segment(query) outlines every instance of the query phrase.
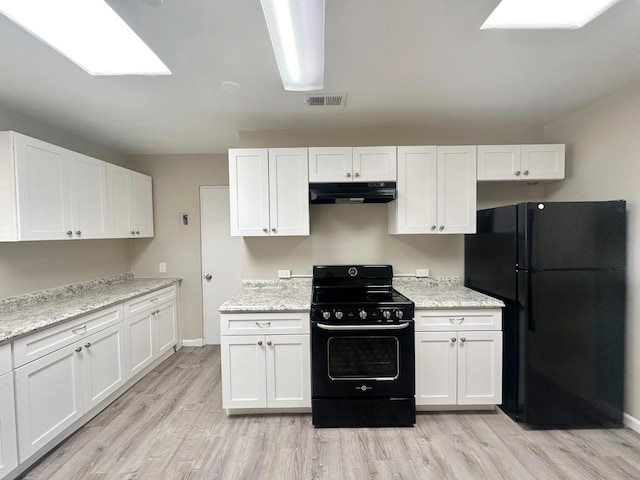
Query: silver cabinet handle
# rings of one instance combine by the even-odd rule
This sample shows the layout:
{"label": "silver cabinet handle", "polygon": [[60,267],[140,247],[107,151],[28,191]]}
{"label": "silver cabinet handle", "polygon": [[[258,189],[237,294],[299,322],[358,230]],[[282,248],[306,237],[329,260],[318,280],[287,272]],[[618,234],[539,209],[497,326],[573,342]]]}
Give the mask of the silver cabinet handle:
{"label": "silver cabinet handle", "polygon": [[89,348],[91,345],[91,343],[89,342],[84,345],[85,348]]}
{"label": "silver cabinet handle", "polygon": [[208,281],[211,281],[212,280],[212,276],[211,274],[207,274],[203,277]]}
{"label": "silver cabinet handle", "polygon": [[65,232],[67,233],[66,234],[69,236],[70,236],[74,233],[70,230],[69,230]]}
{"label": "silver cabinet handle", "polygon": [[267,345],[270,346],[272,345],[272,341],[267,341]]}
{"label": "silver cabinet handle", "polygon": [[354,175],[355,177],[359,177],[360,175],[357,171]]}
{"label": "silver cabinet handle", "polygon": [[155,303],[159,302],[158,301],[158,298],[156,297],[154,297],[150,299],[150,302]]}
{"label": "silver cabinet handle", "polygon": [[75,350],[75,352],[79,353],[80,351],[81,353],[82,347],[77,347]]}
{"label": "silver cabinet handle", "polygon": [[440,225],[439,230],[442,231],[443,231],[445,227],[444,225]]}
{"label": "silver cabinet handle", "polygon": [[529,175],[529,171],[527,170],[526,170],[522,173],[526,176],[527,175]]}
{"label": "silver cabinet handle", "polygon": [[259,327],[269,327],[271,324],[271,322],[269,321],[260,322],[256,321],[255,324]]}
{"label": "silver cabinet handle", "polygon": [[516,176],[518,176],[522,173],[518,170],[514,172]]}
{"label": "silver cabinet handle", "polygon": [[347,172],[346,175],[347,178],[350,178],[351,177],[351,173],[349,172]]}
{"label": "silver cabinet handle", "polygon": [[462,343],[466,342],[466,338],[465,337],[461,337],[460,342],[461,340],[461,344]]}
{"label": "silver cabinet handle", "polygon": [[460,324],[464,321],[465,317],[461,317],[459,318],[449,318],[450,322],[453,324]]}
{"label": "silver cabinet handle", "polygon": [[451,342],[455,343],[457,340],[455,337],[452,337],[451,340]]}
{"label": "silver cabinet handle", "polygon": [[357,330],[398,330],[406,328],[409,326],[409,323],[405,323],[382,325],[332,325],[322,324],[318,323],[317,326],[322,329],[327,330],[334,331]]}
{"label": "silver cabinet handle", "polygon": [[263,342],[262,341],[258,341],[257,344],[258,346],[262,346],[263,344]]}
{"label": "silver cabinet handle", "polygon": [[86,325],[84,325],[73,329],[72,328],[72,333],[77,334],[85,333],[87,328]]}

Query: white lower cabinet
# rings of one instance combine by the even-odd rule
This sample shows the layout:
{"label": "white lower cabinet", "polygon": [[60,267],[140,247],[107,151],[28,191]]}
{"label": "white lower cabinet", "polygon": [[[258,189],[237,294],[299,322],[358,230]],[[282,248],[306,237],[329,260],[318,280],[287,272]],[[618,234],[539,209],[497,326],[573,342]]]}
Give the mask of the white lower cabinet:
{"label": "white lower cabinet", "polygon": [[20,463],[24,461],[81,417],[83,414],[124,384],[123,337],[123,329],[120,323],[53,352],[29,363],[15,370],[16,404]]}
{"label": "white lower cabinet", "polygon": [[[496,405],[502,403],[502,339],[501,322],[494,326],[495,330],[483,330],[473,331],[465,330],[465,326],[447,331],[441,331],[441,325],[428,326],[416,324],[415,344],[416,348],[416,405],[421,406],[486,405]],[[496,318],[500,311],[496,310],[488,314],[474,312],[478,317]],[[439,316],[446,319],[446,312]],[[457,319],[460,312],[455,312]],[[475,316],[472,311],[469,316]]]}
{"label": "white lower cabinet", "polygon": [[[309,320],[308,313],[286,314],[222,314],[221,319],[222,323],[221,352],[223,408],[228,409],[297,408],[311,408],[310,351]],[[277,330],[290,332],[299,330],[300,334],[281,334]],[[243,331],[244,335],[228,335],[229,332]]]}
{"label": "white lower cabinet", "polygon": [[15,412],[14,389],[14,372],[10,372],[0,375],[0,478],[2,478],[11,471],[17,467],[18,463]]}

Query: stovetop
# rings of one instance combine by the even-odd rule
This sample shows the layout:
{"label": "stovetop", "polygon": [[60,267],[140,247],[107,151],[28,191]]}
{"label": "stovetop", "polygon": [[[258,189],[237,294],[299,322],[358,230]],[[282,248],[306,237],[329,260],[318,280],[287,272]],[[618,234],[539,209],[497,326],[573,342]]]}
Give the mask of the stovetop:
{"label": "stovetop", "polygon": [[388,265],[344,265],[340,266],[314,266],[313,291],[311,310],[311,320],[335,323],[394,323],[414,319],[414,303],[410,300],[392,288],[392,267]]}

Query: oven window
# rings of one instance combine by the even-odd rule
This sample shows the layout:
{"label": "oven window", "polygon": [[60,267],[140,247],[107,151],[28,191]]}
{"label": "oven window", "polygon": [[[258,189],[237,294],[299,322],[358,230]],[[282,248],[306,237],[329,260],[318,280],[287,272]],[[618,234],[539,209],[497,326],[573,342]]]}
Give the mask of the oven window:
{"label": "oven window", "polygon": [[328,374],[331,379],[336,380],[365,379],[394,379],[398,377],[399,363],[399,343],[397,338],[392,336],[374,336],[370,337],[364,336],[356,336],[352,337],[333,337],[328,340]]}

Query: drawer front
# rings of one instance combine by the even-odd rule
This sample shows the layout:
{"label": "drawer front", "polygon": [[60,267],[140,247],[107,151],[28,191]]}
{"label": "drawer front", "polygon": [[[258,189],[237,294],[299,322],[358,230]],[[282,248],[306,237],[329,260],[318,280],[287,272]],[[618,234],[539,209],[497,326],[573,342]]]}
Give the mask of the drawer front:
{"label": "drawer front", "polygon": [[128,301],[124,303],[124,314],[125,318],[135,315],[148,309],[155,309],[156,306],[165,302],[176,298],[176,287],[174,286],[167,287],[157,291],[149,293]]}
{"label": "drawer front", "polygon": [[122,305],[117,305],[84,316],[80,318],[27,336],[13,342],[13,361],[16,368],[70,344],[85,337],[122,321]]}
{"label": "drawer front", "polygon": [[259,313],[225,314],[221,314],[221,335],[269,334],[304,334],[310,332],[310,320],[309,313],[305,312],[295,312],[293,313],[273,313],[263,314]]}
{"label": "drawer front", "polygon": [[11,347],[11,343],[6,343],[8,344],[0,345],[0,375],[10,372],[12,370]]}
{"label": "drawer front", "polygon": [[416,331],[454,331],[477,330],[501,330],[502,326],[502,313],[501,309],[460,309],[458,310],[417,310],[415,313],[415,327]]}

